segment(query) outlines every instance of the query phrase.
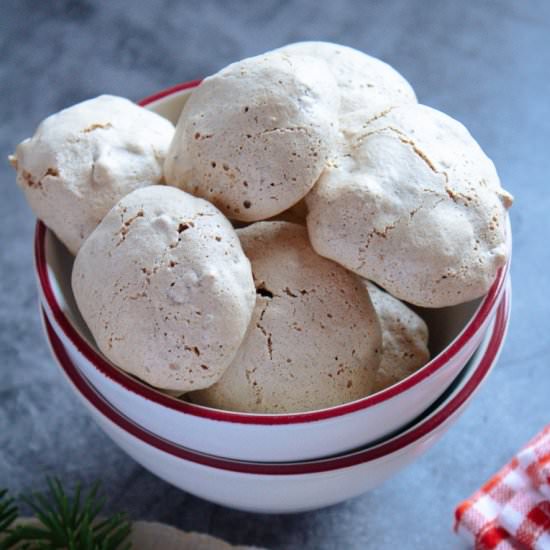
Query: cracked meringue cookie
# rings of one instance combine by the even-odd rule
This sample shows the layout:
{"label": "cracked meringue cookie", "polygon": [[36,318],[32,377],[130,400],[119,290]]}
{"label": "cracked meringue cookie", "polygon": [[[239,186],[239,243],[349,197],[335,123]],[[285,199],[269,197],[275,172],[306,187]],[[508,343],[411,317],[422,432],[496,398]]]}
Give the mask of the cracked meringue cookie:
{"label": "cracked meringue cookie", "polygon": [[499,268],[506,264],[508,253],[505,241],[507,208],[511,206],[512,196],[502,189],[494,165],[461,123],[438,111],[419,104],[398,107],[373,120],[354,112],[346,148],[341,157],[323,176],[306,199],[308,209],[307,226],[313,248],[320,254],[337,262],[363,277],[373,281],[399,299],[424,307],[450,306],[480,297],[488,291]]}
{"label": "cracked meringue cookie", "polygon": [[376,392],[396,383],[406,378],[428,362],[430,358],[430,353],[428,347],[429,332],[426,324],[423,319],[405,304],[379,288],[367,280],[366,285],[372,302],[380,323],[382,334],[382,355],[376,375]]}
{"label": "cracked meringue cookie", "polygon": [[414,91],[406,79],[390,65],[378,59],[353,48],[328,42],[316,41],[306,41],[287,45],[275,51],[281,52],[290,55],[306,55],[325,61],[337,83],[340,97],[340,114],[344,115],[359,110],[367,110],[370,116],[375,116],[392,107],[417,102]]}
{"label": "cracked meringue cookie", "polygon": [[261,413],[288,413],[319,409],[336,405],[366,396],[372,391],[376,372],[380,360],[381,340],[380,326],[363,281],[337,264],[318,256],[310,246],[305,227],[287,222],[260,222],[237,231],[244,250],[250,259],[257,292],[257,301],[248,332],[235,358],[218,383],[205,390],[189,394],[190,400],[196,403],[226,410]]}
{"label": "cracked meringue cookie", "polygon": [[163,162],[174,133],[174,126],[168,120],[121,97],[103,95],[70,107],[48,117],[38,127],[33,137],[25,140],[17,146],[15,154],[10,159],[17,172],[17,182],[24,192],[33,211],[57,236],[74,255],[83,242],[117,201],[128,193],[138,188],[163,182]]}
{"label": "cracked meringue cookie", "polygon": [[72,276],[72,287],[78,307],[100,349],[115,365],[158,388],[182,392],[206,387],[217,381],[231,362],[245,335],[255,303],[256,294],[249,261],[244,254],[235,231],[228,220],[211,204],[175,188],[164,186],[153,186],[133,191],[117,203],[84,243],[76,256]]}
{"label": "cracked meringue cookie", "polygon": [[211,201],[230,218],[248,222],[269,218],[286,210],[301,200],[318,179],[335,147],[339,101],[336,84],[323,60],[304,56],[290,56],[280,53],[272,52],[235,63],[207,78],[194,90],[182,111],[165,164],[165,176],[168,183]]}

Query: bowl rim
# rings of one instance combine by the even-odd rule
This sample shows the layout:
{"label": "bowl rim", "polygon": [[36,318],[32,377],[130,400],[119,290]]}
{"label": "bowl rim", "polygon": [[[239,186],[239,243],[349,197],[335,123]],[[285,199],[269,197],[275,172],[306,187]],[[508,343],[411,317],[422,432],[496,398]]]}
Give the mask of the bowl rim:
{"label": "bowl rim", "polygon": [[[55,298],[47,266],[45,244],[47,229],[43,222],[38,219],[35,230],[34,249],[35,267],[42,294],[58,326],[76,349],[98,370],[113,382],[119,384],[129,391],[157,404],[182,413],[217,421],[247,424],[266,425],[281,425],[306,423],[334,418],[358,411],[364,410],[400,395],[443,368],[479,331],[493,310],[505,284],[510,261],[498,270],[495,280],[468,322],[459,334],[447,347],[416,372],[394,385],[377,393],[354,401],[331,407],[307,412],[271,414],[263,413],[247,413],[219,410],[179,400],[165,394],[139,381],[115,367],[99,354],[79,333],[68,319]],[[193,88],[200,85],[201,79],[175,85],[140,100],[139,105],[144,106]]]}
{"label": "bowl rim", "polygon": [[307,461],[280,463],[271,463],[233,460],[202,453],[174,444],[135,424],[112,406],[104,399],[72,362],[42,307],[41,315],[50,348],[55,359],[75,390],[97,411],[120,429],[148,445],[177,458],[216,469],[245,474],[268,475],[300,475],[326,472],[354,466],[379,459],[404,449],[434,431],[457,412],[482,383],[492,368],[502,347],[507,330],[510,311],[510,293],[506,291],[497,309],[493,330],[485,352],[471,377],[461,390],[456,394],[433,415],[404,433],[378,445],[342,455]]}

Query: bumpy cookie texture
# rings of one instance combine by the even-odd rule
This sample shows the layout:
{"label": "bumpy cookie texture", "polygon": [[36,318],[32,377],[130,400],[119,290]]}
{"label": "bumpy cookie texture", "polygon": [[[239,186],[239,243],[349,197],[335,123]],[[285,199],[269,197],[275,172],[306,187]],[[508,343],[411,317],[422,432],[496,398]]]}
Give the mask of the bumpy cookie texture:
{"label": "bumpy cookie texture", "polygon": [[367,114],[354,113],[346,149],[332,168],[326,172],[306,199],[308,210],[307,225],[312,244],[316,251],[379,285],[398,298],[414,304],[429,307],[449,306],[477,298],[487,292],[498,270],[507,260],[506,233],[506,211],[512,202],[512,196],[502,189],[494,165],[463,126],[445,114],[422,105],[411,105],[396,108],[372,121]]}
{"label": "bumpy cookie texture", "polygon": [[428,347],[429,330],[423,319],[406,305],[370,282],[366,282],[368,292],[380,322],[382,334],[382,344],[383,352],[378,370],[376,374],[376,390],[378,391],[390,386],[406,378],[428,362],[430,358],[430,353]]}
{"label": "bumpy cookie texture", "polygon": [[312,410],[336,405],[368,395],[373,388],[375,374],[380,361],[381,339],[379,323],[363,281],[338,265],[317,255],[310,246],[305,227],[287,222],[260,222],[238,231],[245,252],[251,261],[257,295],[257,302],[247,335],[233,362],[218,383],[205,390],[188,395],[193,402],[227,410],[264,413],[282,413]]}
{"label": "bumpy cookie texture", "polygon": [[182,111],[165,165],[165,176],[168,183],[211,201],[230,218],[243,221],[252,221],[269,218],[289,208],[303,198],[319,177],[334,149],[339,101],[336,85],[324,61],[310,57],[292,56],[274,52],[236,62],[203,81],[192,94]]}
{"label": "bumpy cookie texture", "polygon": [[340,98],[340,114],[344,115],[359,110],[368,110],[370,117],[381,114],[389,108],[405,104],[416,103],[416,97],[412,88],[405,78],[392,67],[381,60],[349,47],[327,42],[307,41],[287,45],[277,51],[292,55],[305,55],[324,60],[327,64],[338,86]]}
{"label": "bumpy cookie texture", "polygon": [[256,295],[249,262],[229,221],[212,204],[171,187],[153,186],[134,191],[116,204],[82,246],[75,260],[72,277],[73,291],[80,311],[102,352],[117,366],[156,387],[183,392],[209,386],[218,380],[230,363],[243,339],[253,311]]}
{"label": "bumpy cookie texture", "polygon": [[51,229],[74,255],[82,243],[116,202],[125,195],[138,188],[163,182],[163,162],[174,133],[174,127],[169,121],[123,98],[104,95],[83,102],[61,111],[45,119],[38,127],[33,137],[25,140],[17,146],[15,154],[10,159],[17,171],[17,180],[35,214]]}

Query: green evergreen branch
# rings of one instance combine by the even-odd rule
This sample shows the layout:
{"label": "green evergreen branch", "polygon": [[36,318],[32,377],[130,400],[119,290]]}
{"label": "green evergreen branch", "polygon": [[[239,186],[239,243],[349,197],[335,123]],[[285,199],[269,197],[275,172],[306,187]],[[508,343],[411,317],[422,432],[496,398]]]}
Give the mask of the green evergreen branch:
{"label": "green evergreen branch", "polygon": [[13,498],[9,497],[6,489],[2,489],[4,490],[0,490],[0,536],[7,531],[9,527],[18,516],[18,510],[16,506]]}
{"label": "green evergreen branch", "polygon": [[98,496],[99,482],[83,497],[80,483],[76,488],[72,497],[67,496],[59,480],[54,478],[48,480],[49,494],[35,493],[30,496],[23,496],[21,500],[31,508],[37,518],[39,525],[28,525],[22,524],[10,527],[19,514],[13,499],[8,497],[6,490],[0,491],[0,550],[15,548],[19,550],[63,549],[70,550],[128,550],[131,545],[127,540],[131,530],[131,525],[124,514],[116,514],[104,520],[99,519],[99,515],[105,504],[104,498]]}

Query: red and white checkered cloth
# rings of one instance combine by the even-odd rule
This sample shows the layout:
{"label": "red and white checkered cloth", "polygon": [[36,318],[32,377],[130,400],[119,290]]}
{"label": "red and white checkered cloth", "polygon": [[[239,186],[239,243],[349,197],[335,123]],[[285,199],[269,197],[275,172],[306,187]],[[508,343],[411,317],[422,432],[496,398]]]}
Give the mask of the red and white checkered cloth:
{"label": "red and white checkered cloth", "polygon": [[550,550],[550,424],[532,440],[503,468],[471,497],[460,504],[455,511],[455,531],[466,539],[477,550],[522,550],[527,549]]}

